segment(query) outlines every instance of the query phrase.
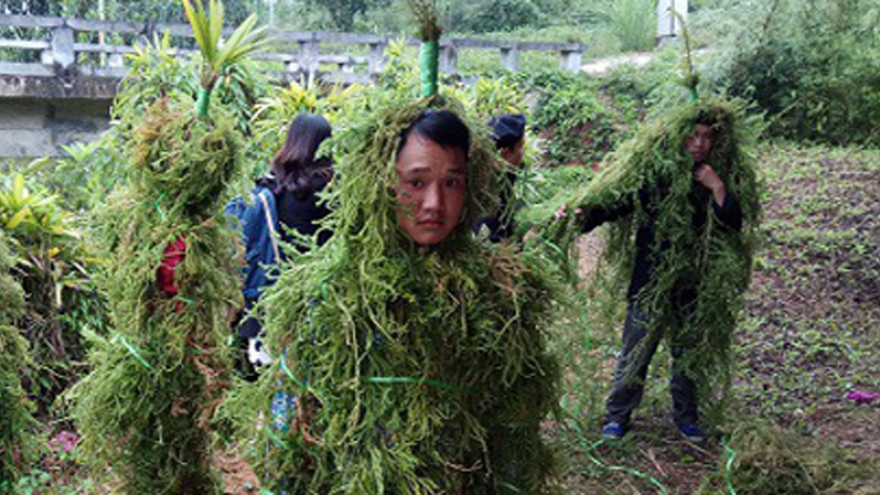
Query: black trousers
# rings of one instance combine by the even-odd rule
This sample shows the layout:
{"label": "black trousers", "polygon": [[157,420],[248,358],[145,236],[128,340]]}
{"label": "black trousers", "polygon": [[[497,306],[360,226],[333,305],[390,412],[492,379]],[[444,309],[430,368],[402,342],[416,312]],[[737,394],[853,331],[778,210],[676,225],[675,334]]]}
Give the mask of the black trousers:
{"label": "black trousers", "polygon": [[[646,324],[648,315],[631,302],[628,307],[622,335],[623,349],[618,358],[611,391],[606,403],[606,422],[614,421],[625,425],[629,424],[632,413],[641,402],[643,396],[644,384],[650,362],[656,351],[662,334],[652,335],[650,339],[639,345],[647,336]],[[680,347],[672,347],[674,363],[670,383],[673,402],[673,417],[676,424],[693,423],[698,422],[698,413],[695,383],[680,370],[677,362],[684,350]]]}

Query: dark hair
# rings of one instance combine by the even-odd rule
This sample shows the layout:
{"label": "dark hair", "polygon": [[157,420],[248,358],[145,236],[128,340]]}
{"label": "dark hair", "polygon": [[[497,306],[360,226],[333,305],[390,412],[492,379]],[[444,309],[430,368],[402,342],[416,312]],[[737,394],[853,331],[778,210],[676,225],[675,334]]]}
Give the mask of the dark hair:
{"label": "dark hair", "polygon": [[275,176],[273,192],[277,194],[283,189],[290,190],[299,196],[306,195],[324,186],[332,176],[332,160],[328,157],[323,157],[316,159],[315,155],[322,142],[331,136],[332,132],[328,121],[322,116],[314,114],[302,114],[295,118],[288,131],[286,140],[282,148],[273,158],[271,169]]}
{"label": "dark hair", "polygon": [[493,138],[496,150],[500,150],[507,149],[512,150],[518,143],[524,139],[526,121],[525,116],[518,114],[508,114],[492,118],[487,124],[492,130]]}
{"label": "dark hair", "polygon": [[445,148],[459,149],[463,154],[467,163],[470,149],[470,131],[461,119],[454,113],[448,110],[427,110],[417,117],[412,124],[401,132],[399,145],[397,151],[398,156],[407,141],[408,137],[412,134],[426,138]]}
{"label": "dark hair", "polygon": [[711,128],[714,128],[718,122],[716,117],[710,113],[705,111],[699,111],[692,121],[693,125],[705,125]]}

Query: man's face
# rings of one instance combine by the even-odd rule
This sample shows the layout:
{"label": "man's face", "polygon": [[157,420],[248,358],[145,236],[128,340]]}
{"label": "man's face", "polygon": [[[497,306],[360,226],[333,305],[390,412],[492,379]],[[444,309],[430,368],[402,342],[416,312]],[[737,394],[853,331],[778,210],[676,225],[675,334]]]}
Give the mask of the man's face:
{"label": "man's face", "polygon": [[396,191],[397,197],[401,204],[397,211],[398,222],[405,233],[418,245],[435,245],[445,240],[460,222],[465,201],[466,191],[466,161],[463,152],[456,148],[444,148],[427,138],[411,134],[397,157],[396,169],[398,180]]}
{"label": "man's face", "polygon": [[503,148],[501,151],[502,158],[515,168],[519,168],[523,160],[524,154],[524,139],[520,139],[513,148]]}
{"label": "man's face", "polygon": [[695,124],[692,133],[685,138],[685,147],[692,157],[695,165],[703,164],[708,157],[711,151],[712,141],[712,130],[708,125],[702,124]]}

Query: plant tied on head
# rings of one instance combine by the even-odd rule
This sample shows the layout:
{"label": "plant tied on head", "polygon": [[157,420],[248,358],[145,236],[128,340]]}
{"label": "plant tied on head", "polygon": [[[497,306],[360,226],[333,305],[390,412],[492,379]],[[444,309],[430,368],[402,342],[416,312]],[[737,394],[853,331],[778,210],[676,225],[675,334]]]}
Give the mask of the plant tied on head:
{"label": "plant tied on head", "polygon": [[229,332],[229,316],[240,298],[238,269],[230,253],[235,252],[236,235],[219,212],[229,185],[241,174],[243,139],[227,109],[217,106],[208,114],[209,93],[220,70],[240,61],[255,49],[251,18],[221,47],[208,45],[220,42],[223,6],[213,0],[210,21],[198,1],[194,10],[183,0],[205,60],[203,87],[207,93],[197,109],[190,95],[171,93],[155,101],[135,128],[128,149],[131,184],[112,193],[100,224],[108,270],[102,285],[107,294],[116,330],[109,339],[95,337],[95,348],[89,357],[94,371],[71,391],[75,401],[73,413],[82,436],[82,448],[99,472],[105,472],[108,465],[127,493],[216,494],[221,486],[212,473],[212,417],[229,381],[229,362],[225,343]]}
{"label": "plant tied on head", "polygon": [[421,41],[420,50],[421,97],[437,96],[438,92],[439,68],[439,41],[442,34],[442,28],[439,24],[439,18],[436,0],[406,0],[419,26],[418,36]]}
{"label": "plant tied on head", "polygon": [[689,31],[686,21],[679,11],[672,6],[669,7],[672,14],[682,26],[682,32],[685,43],[685,74],[684,78],[681,82],[689,91],[691,102],[695,102],[699,99],[698,86],[700,81],[699,74],[695,69],[693,61],[693,55],[691,47],[691,40]]}
{"label": "plant tied on head", "polygon": [[203,56],[203,64],[200,73],[201,87],[198,94],[197,111],[200,117],[207,117],[211,94],[218,78],[224,69],[235,64],[266,47],[271,42],[268,35],[266,26],[256,27],[257,15],[252,13],[226,40],[222,39],[224,11],[222,3],[218,0],[209,0],[210,12],[206,11],[201,0],[194,0],[195,7],[187,0],[182,0],[187,18],[193,30],[193,34]]}

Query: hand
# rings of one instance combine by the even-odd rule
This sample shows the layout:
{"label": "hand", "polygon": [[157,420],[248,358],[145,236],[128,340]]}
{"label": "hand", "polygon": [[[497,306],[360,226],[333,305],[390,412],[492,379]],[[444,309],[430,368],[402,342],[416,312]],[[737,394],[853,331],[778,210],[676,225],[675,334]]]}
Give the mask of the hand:
{"label": "hand", "polygon": [[[554,214],[553,220],[559,220],[567,217],[568,213],[567,208],[568,210],[568,204],[563,204]],[[579,215],[582,213],[580,209],[575,209],[575,215]]]}
{"label": "hand", "polygon": [[555,220],[559,220],[565,218],[567,215],[567,204],[563,204],[554,214],[553,219]]}
{"label": "hand", "polygon": [[695,170],[694,175],[695,180],[711,191],[716,202],[719,206],[723,205],[726,194],[726,187],[723,181],[711,167],[711,166],[707,164],[701,165]]}

